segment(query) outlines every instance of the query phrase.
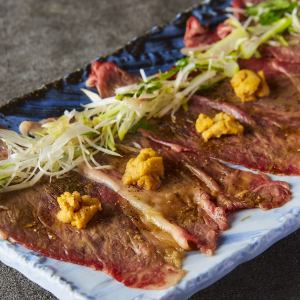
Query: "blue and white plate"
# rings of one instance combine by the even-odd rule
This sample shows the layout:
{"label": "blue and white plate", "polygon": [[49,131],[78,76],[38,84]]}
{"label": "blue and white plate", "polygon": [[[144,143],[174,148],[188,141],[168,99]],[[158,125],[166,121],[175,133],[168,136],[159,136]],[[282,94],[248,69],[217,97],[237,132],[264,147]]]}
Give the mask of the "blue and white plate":
{"label": "blue and white plate", "polygon": [[[127,288],[102,272],[94,271],[88,268],[43,257],[18,245],[13,244],[0,239],[0,258],[2,262],[16,269],[35,282],[61,299],[71,300],[84,299],[123,300],[186,299],[194,293],[206,287],[221,278],[240,264],[257,256],[277,241],[300,228],[300,177],[279,177],[291,184],[293,191],[293,199],[283,207],[267,211],[256,209],[242,211],[232,215],[231,228],[222,234],[216,254],[212,258],[196,252],[188,253],[183,266],[188,273],[177,286],[164,291],[149,291]],[[230,1],[211,1],[178,15],[174,21],[163,27],[155,27],[144,36],[136,39],[111,55],[99,60],[115,61],[121,68],[137,74],[140,68],[144,69],[148,75],[168,68],[181,56],[180,51],[187,18],[192,14],[212,26],[225,19],[225,8],[230,5]],[[87,103],[88,99],[79,91],[84,85],[90,65],[85,68],[73,73],[60,80],[50,84],[35,92],[14,100],[0,109],[0,124],[16,130],[21,121],[30,119],[35,120],[59,115],[66,109],[70,110],[74,108],[80,109],[80,104]]]}

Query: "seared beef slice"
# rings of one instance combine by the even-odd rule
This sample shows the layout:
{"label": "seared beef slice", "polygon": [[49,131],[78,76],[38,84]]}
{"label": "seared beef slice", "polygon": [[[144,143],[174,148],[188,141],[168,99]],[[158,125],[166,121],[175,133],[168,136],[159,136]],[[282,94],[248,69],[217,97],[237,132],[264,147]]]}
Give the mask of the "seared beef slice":
{"label": "seared beef slice", "polygon": [[[98,270],[102,270],[124,284],[131,287],[151,289],[165,288],[176,283],[185,273],[177,267],[166,262],[162,251],[144,235],[128,216],[124,214],[118,203],[118,196],[105,187],[88,181],[73,172],[69,178],[58,180],[51,184],[39,184],[32,188],[18,192],[1,195],[0,228],[2,235],[31,249],[50,257],[91,267]],[[56,219],[58,208],[56,197],[66,190],[89,193],[100,198],[102,203],[103,211],[99,212],[88,225],[86,229],[78,230],[70,225],[63,224]]]}

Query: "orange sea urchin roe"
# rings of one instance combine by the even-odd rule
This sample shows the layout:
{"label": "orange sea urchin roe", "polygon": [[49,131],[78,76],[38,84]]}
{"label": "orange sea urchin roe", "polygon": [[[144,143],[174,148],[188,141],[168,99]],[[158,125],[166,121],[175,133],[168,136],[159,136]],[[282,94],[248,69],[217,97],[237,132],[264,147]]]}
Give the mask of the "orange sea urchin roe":
{"label": "orange sea urchin roe", "polygon": [[145,148],[140,151],[139,155],[135,158],[131,158],[127,163],[125,172],[123,176],[122,180],[125,185],[136,185],[147,190],[154,190],[158,188],[160,184],[161,179],[164,175],[164,170],[163,159],[157,155],[156,151],[150,148]]}
{"label": "orange sea urchin roe", "polygon": [[57,214],[57,219],[64,223],[70,224],[78,229],[83,229],[96,213],[97,211],[101,210],[101,204],[99,199],[86,195],[81,196],[80,193],[76,191],[72,193],[68,192],[63,193],[61,196],[57,197],[57,201],[61,210]]}
{"label": "orange sea urchin roe", "polygon": [[259,97],[264,97],[270,95],[270,90],[268,85],[263,71],[260,71],[257,73],[251,70],[244,69],[236,73],[231,80],[231,84],[233,88],[235,93],[241,100],[243,102],[255,101]]}
{"label": "orange sea urchin roe", "polygon": [[202,133],[202,136],[205,141],[207,141],[211,138],[216,137],[214,138],[219,138],[223,135],[230,134],[238,134],[243,133],[244,128],[234,117],[225,113],[221,112],[216,115],[212,118],[204,114],[200,114],[197,119],[195,125],[197,133]]}

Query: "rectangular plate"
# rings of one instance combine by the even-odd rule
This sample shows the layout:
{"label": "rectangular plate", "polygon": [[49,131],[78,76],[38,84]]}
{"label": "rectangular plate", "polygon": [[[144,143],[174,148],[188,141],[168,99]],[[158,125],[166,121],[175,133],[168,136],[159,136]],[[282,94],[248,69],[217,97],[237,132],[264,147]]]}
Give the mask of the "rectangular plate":
{"label": "rectangular plate", "polygon": [[[0,240],[0,258],[2,262],[16,269],[33,281],[62,299],[104,299],[126,300],[133,299],[145,300],[156,299],[186,299],[194,293],[213,283],[225,275],[241,263],[249,260],[258,255],[280,239],[300,228],[300,192],[299,177],[279,177],[291,184],[293,191],[293,197],[291,201],[281,208],[264,211],[257,209],[247,210],[236,213],[231,216],[231,228],[222,234],[216,254],[211,258],[197,252],[188,253],[183,266],[187,273],[183,280],[176,286],[167,290],[159,291],[147,291],[127,288],[110,277],[101,272],[94,271],[88,268],[47,258],[30,251],[19,245]],[[224,8],[228,6],[231,1],[215,1],[196,7],[178,15],[174,21],[163,27],[155,27],[142,37],[137,38],[123,48],[108,56],[100,59],[114,62],[127,71],[138,74],[140,68],[144,69],[148,75],[169,68],[177,59],[181,57],[180,50],[183,46],[182,39],[187,18],[193,14],[203,21],[211,25],[217,24],[225,18]],[[60,115],[66,109],[80,108],[80,104],[89,102],[80,90],[84,85],[90,66],[75,72],[28,95],[12,100],[6,105],[0,108],[0,124],[12,129],[17,130],[19,123],[23,120],[36,120]]]}

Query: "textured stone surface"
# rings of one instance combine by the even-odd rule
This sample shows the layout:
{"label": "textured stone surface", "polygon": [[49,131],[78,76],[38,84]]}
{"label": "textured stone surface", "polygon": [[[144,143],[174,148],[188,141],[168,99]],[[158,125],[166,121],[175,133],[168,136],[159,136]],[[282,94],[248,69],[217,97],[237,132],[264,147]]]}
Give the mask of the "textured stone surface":
{"label": "textured stone surface", "polygon": [[[44,83],[49,82],[86,64],[94,58],[120,47],[130,39],[144,32],[155,24],[162,24],[170,20],[179,12],[198,2],[197,0],[99,0],[45,0],[41,1],[37,0],[0,0],[0,99],[1,103],[11,98],[24,94],[37,88]],[[235,300],[243,299],[274,300],[295,300],[300,298],[299,288],[300,284],[300,233],[299,231],[273,247],[261,256],[250,262],[242,265],[219,282],[192,297],[192,300],[228,299]],[[55,299],[53,296],[25,278],[24,276],[0,263],[0,299],[25,300]]]}

